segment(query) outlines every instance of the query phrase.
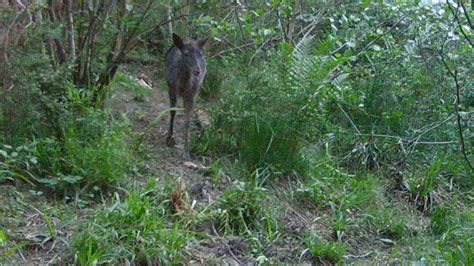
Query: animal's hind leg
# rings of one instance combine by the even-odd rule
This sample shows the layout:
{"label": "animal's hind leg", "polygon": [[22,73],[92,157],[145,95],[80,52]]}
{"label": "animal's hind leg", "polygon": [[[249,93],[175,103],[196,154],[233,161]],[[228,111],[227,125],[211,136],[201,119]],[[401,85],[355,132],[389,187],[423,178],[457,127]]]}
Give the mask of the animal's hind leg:
{"label": "animal's hind leg", "polygon": [[[166,141],[166,144],[169,146],[174,146],[175,142],[174,138],[173,137],[173,129],[175,116],[176,112],[175,110],[171,110],[170,113],[170,121],[168,133]],[[175,109],[177,101],[177,97],[176,92],[170,89],[169,91],[170,107]]]}

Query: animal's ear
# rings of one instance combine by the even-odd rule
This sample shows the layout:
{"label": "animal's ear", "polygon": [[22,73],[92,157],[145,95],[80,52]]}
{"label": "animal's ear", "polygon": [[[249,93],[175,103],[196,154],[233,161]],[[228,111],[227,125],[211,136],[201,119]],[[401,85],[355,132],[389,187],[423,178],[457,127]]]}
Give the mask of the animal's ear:
{"label": "animal's ear", "polygon": [[184,46],[182,38],[177,35],[178,34],[173,33],[172,35],[173,41],[174,44],[177,48],[182,49]]}
{"label": "animal's ear", "polygon": [[203,38],[205,39],[201,39],[197,41],[197,44],[200,49],[203,49],[205,46],[208,39],[209,38]]}

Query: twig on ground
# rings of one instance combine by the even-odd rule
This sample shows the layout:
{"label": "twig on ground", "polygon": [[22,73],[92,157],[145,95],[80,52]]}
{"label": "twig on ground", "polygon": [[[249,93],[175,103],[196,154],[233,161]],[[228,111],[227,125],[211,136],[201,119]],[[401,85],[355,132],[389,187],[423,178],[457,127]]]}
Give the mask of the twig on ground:
{"label": "twig on ground", "polygon": [[[236,261],[240,266],[242,263],[236,256],[233,252],[229,246],[225,241],[224,239],[223,242],[222,242],[230,254]],[[221,238],[216,229],[215,228],[214,224],[211,224],[211,228],[214,234],[220,238]]]}
{"label": "twig on ground", "polygon": [[[390,138],[399,140],[403,142],[410,143],[414,142],[416,140],[405,137],[391,135],[379,134],[368,134],[360,133],[362,134],[357,134],[355,135],[362,136],[366,136],[384,138]],[[429,144],[437,145],[454,144],[459,142],[456,141],[417,141],[417,144],[422,144],[431,145]]]}
{"label": "twig on ground", "polygon": [[[19,253],[19,254],[23,261],[26,261],[26,259],[21,250],[21,248],[19,248],[15,250]],[[21,243],[17,245],[15,241],[13,241],[14,246],[16,247],[20,245],[21,245]]]}
{"label": "twig on ground", "polygon": [[361,255],[356,255],[348,254],[350,255],[345,255],[344,258],[364,258],[368,256],[374,252],[370,251],[366,253]]}

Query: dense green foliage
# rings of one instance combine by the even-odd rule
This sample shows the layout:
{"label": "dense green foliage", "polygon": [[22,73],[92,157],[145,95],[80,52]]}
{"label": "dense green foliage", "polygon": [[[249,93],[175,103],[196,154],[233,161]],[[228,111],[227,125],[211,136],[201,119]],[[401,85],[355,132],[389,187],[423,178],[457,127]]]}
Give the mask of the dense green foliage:
{"label": "dense green foliage", "polygon": [[[13,191],[0,197],[0,239],[0,260],[10,261],[12,254],[28,245],[43,249],[48,240],[70,242],[57,261],[89,265],[100,263],[169,264],[194,260],[219,263],[226,256],[236,262],[279,263],[330,262],[382,263],[427,260],[432,263],[473,265],[474,111],[474,11],[466,1],[449,1],[441,4],[371,1],[344,3],[337,1],[237,1],[231,5],[221,1],[198,1],[192,5],[179,1],[78,1],[69,7],[57,5],[63,1],[24,1],[27,6],[0,5],[0,101],[0,185]],[[197,162],[205,164],[198,181],[186,166],[176,166],[175,158],[156,141],[164,132],[153,132],[167,110],[163,110],[166,83],[162,79],[162,59],[170,42],[170,30],[184,36],[209,37],[207,50],[208,70],[197,104],[209,116],[209,123],[191,134],[192,151]],[[44,194],[65,202],[83,216],[82,226],[70,226],[72,237],[62,240],[49,215],[63,218],[71,213],[50,208],[38,212],[48,231],[34,240],[15,233],[22,215],[14,210],[25,208],[23,190],[35,197]],[[130,109],[154,100],[153,106],[135,116]],[[239,236],[248,244],[235,249],[229,239]],[[183,190],[181,181],[171,181],[170,176],[185,177],[189,190]],[[144,85],[141,74],[151,72],[153,81]],[[223,245],[225,250],[211,253],[212,245]],[[123,100],[126,107],[113,105]],[[124,101],[123,94],[132,96]]]}

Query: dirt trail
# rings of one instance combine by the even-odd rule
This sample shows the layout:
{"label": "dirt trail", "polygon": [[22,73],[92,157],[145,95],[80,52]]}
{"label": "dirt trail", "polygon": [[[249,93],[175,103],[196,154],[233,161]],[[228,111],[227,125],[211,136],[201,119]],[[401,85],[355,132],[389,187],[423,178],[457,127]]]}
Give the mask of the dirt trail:
{"label": "dirt trail", "polygon": [[[167,176],[177,180],[181,179],[188,197],[189,208],[198,211],[212,203],[221,196],[225,188],[230,184],[230,180],[224,176],[219,188],[215,186],[210,176],[206,175],[206,168],[210,162],[210,158],[192,156],[192,162],[184,162],[183,157],[183,125],[184,121],[182,112],[178,112],[175,121],[175,134],[176,146],[168,147],[165,143],[166,136],[169,124],[169,114],[165,115],[155,128],[150,131],[146,138],[146,144],[151,145],[151,159],[146,164],[150,173],[156,173],[157,179]],[[115,114],[121,114],[125,113],[132,123],[135,130],[142,133],[163,111],[169,108],[169,103],[166,85],[158,79],[161,78],[156,74],[133,73],[131,77],[155,77],[150,83],[150,95],[138,99],[131,93],[122,88],[112,95],[112,109]],[[243,237],[235,236],[224,237],[217,236],[211,225],[204,225],[201,230],[209,234],[210,238],[199,243],[193,243],[187,246],[187,252],[197,264],[208,262],[226,263],[231,265],[254,262],[251,257],[242,252],[241,248],[247,246]],[[205,124],[206,116],[205,106],[197,100],[194,110],[195,115],[194,120],[199,119],[199,122]],[[192,122],[191,134],[198,134],[198,128]],[[179,98],[177,107],[182,107],[182,102]],[[141,69],[146,73],[148,71]]]}
{"label": "dirt trail", "polygon": [[[146,163],[152,172],[182,179],[187,189],[196,192],[197,186],[207,189],[207,192],[212,194],[206,196],[211,196],[215,193],[219,194],[218,191],[211,191],[210,184],[210,177],[203,175],[205,167],[209,164],[210,158],[191,156],[193,158],[191,162],[185,162],[183,159],[183,125],[184,121],[182,112],[177,112],[174,127],[174,136],[176,143],[175,147],[170,147],[165,144],[166,136],[169,124],[169,114],[165,113],[161,120],[157,123],[156,127],[152,128],[145,137],[145,143],[151,146],[151,150],[153,154],[150,154],[152,159]],[[169,102],[166,85],[160,80],[161,76],[154,74],[145,74],[153,71],[145,69],[144,73],[140,73],[130,74],[131,77],[141,77],[145,76],[150,84],[150,95],[138,99],[131,92],[121,89],[115,92],[112,97],[112,109],[115,114],[126,114],[133,124],[134,129],[138,132],[144,132],[157,117],[169,108]],[[194,111],[196,120],[199,114],[205,113],[205,108],[197,102]],[[198,134],[196,125],[192,125],[190,135]],[[178,107],[182,107],[181,98],[178,101]],[[207,198],[205,204],[209,204],[209,198]],[[152,81],[146,77],[153,77]],[[196,201],[203,201],[196,197]],[[216,198],[212,196],[211,200]]]}

